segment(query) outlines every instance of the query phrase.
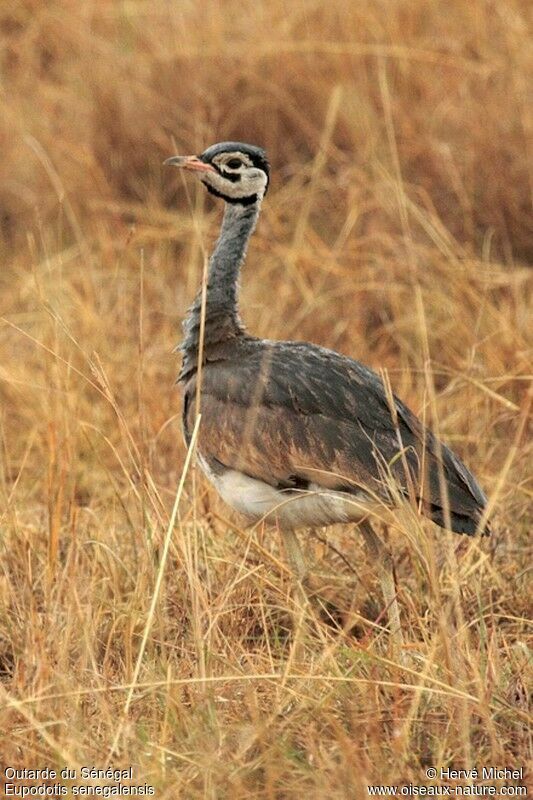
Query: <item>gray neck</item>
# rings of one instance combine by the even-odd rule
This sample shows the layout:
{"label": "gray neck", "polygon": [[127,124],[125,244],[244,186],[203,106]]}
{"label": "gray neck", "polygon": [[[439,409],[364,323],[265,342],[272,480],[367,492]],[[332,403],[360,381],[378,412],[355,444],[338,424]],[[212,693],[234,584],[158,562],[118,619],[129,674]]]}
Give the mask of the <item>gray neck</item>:
{"label": "gray neck", "polygon": [[[214,344],[238,336],[245,331],[239,317],[238,306],[238,283],[240,268],[245,258],[248,242],[256,224],[260,210],[261,200],[247,206],[226,203],[221,231],[209,261],[206,303],[205,330],[205,345]],[[202,295],[199,291],[188,313],[183,325],[184,339],[181,349],[188,353],[196,355],[199,345]]]}

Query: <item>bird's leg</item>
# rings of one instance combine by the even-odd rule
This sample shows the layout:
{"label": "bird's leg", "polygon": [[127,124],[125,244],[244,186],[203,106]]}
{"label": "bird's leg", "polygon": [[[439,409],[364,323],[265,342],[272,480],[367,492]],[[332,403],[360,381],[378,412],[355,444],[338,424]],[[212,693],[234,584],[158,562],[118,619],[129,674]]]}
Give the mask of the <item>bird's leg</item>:
{"label": "bird's leg", "polygon": [[309,606],[309,599],[304,585],[308,572],[308,566],[296,535],[292,530],[280,530],[286,557],[295,579],[293,590],[293,595],[296,601],[297,611],[293,612],[293,632],[294,638],[291,659],[301,660],[304,654],[303,643],[307,626],[305,619]]}
{"label": "bird's leg", "polygon": [[291,570],[297,581],[298,594],[301,599],[306,605],[310,603],[317,613],[323,611],[323,605],[319,600],[317,596],[319,593],[319,585],[309,566],[308,560],[305,557],[296,534],[291,530],[280,530],[284,546],[285,553]]}
{"label": "bird's leg", "polygon": [[286,530],[281,530],[282,538],[287,559],[291,568],[299,583],[303,584],[308,572],[308,567],[300,545],[296,535],[293,530]]}
{"label": "bird's leg", "polygon": [[381,541],[368,521],[364,520],[359,525],[364,537],[366,544],[377,564],[380,572],[380,582],[387,610],[394,656],[398,659],[402,657],[403,639],[399,607],[394,579],[393,564],[391,554]]}

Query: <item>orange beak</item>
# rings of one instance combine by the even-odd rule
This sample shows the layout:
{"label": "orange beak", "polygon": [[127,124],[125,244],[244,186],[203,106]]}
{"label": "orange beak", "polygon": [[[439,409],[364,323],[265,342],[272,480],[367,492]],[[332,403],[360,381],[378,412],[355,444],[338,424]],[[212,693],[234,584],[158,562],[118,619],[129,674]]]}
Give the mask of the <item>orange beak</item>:
{"label": "orange beak", "polygon": [[211,165],[204,162],[196,156],[192,155],[193,156],[175,156],[165,160],[164,165],[170,165],[185,169],[192,171],[205,172],[216,172],[215,168]]}

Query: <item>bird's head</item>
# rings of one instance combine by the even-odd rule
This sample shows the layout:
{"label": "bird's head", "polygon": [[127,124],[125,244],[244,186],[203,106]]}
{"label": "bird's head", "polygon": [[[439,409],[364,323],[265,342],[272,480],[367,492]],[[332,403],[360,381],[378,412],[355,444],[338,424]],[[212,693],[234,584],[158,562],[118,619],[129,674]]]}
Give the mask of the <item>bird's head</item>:
{"label": "bird's head", "polygon": [[198,156],[175,156],[168,159],[163,163],[195,172],[210,193],[232,204],[249,205],[261,200],[267,191],[269,179],[269,166],[265,151],[260,147],[237,142],[222,142],[211,146]]}

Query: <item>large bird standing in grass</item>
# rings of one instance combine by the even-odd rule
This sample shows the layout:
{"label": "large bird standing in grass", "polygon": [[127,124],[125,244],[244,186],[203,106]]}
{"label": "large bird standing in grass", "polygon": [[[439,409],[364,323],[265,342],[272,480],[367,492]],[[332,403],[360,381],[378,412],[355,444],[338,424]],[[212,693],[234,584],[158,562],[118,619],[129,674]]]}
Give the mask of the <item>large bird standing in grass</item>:
{"label": "large bird standing in grass", "polygon": [[201,357],[201,422],[197,445],[198,459],[206,475],[229,505],[253,520],[273,521],[283,534],[288,557],[300,580],[306,576],[306,566],[294,529],[300,527],[314,528],[335,523],[357,522],[382,569],[385,598],[400,624],[388,556],[368,520],[380,509],[396,505],[400,497],[410,498],[424,514],[441,526],[471,535],[480,530],[486,499],[476,480],[455,454],[439,441],[399,399],[388,393],[380,377],[359,362],[314,344],[264,340],[248,334],[241,321],[238,308],[238,278],[269,182],[269,164],[262,148],[238,142],[219,142],[197,156],[176,156],[164,162],[194,173],[212,194],[226,203],[220,234],[209,262],[201,354],[202,292],[197,295],[184,324],[183,362],[179,380],[184,386],[183,428],[189,442],[196,415],[198,368]]}

